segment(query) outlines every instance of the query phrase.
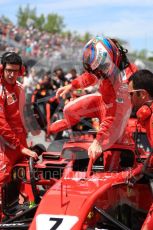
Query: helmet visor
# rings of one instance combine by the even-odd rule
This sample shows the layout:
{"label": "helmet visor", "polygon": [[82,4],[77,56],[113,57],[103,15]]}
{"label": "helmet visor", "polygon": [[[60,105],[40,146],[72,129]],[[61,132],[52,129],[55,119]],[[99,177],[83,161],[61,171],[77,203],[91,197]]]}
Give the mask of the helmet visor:
{"label": "helmet visor", "polygon": [[83,55],[83,65],[86,71],[95,74],[99,79],[99,77],[106,78],[104,77],[109,77],[112,73],[114,71],[115,65],[110,57],[110,56],[104,45],[103,45],[101,41],[100,41],[95,44],[91,43],[85,47]]}

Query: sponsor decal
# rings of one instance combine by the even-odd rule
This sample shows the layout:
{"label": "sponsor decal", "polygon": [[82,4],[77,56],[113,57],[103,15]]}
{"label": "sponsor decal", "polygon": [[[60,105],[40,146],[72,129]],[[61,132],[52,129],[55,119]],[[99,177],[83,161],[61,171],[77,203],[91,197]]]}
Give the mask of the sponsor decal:
{"label": "sponsor decal", "polygon": [[6,229],[7,226],[10,230],[11,228],[11,227],[15,229],[14,227],[21,227],[25,225],[24,223],[5,223],[3,224],[4,223],[0,224],[0,227],[4,227]]}
{"label": "sponsor decal", "polygon": [[7,96],[7,104],[10,105],[16,102],[17,100],[15,93],[13,93],[8,95]]}
{"label": "sponsor decal", "polygon": [[122,81],[128,80],[127,79],[127,78],[125,70],[121,71],[121,77]]}

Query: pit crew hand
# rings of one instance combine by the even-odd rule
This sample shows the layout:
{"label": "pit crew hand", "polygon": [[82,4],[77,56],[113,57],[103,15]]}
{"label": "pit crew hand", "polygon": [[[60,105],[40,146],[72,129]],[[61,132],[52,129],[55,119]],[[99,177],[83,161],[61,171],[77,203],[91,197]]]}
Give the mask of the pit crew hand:
{"label": "pit crew hand", "polygon": [[22,153],[23,154],[27,156],[32,157],[36,160],[38,159],[38,157],[37,153],[29,149],[24,147],[24,149],[23,147],[21,151]]}
{"label": "pit crew hand", "polygon": [[90,146],[88,150],[88,156],[94,160],[98,158],[101,154],[103,151],[101,146],[99,142],[95,139],[91,145]]}
{"label": "pit crew hand", "polygon": [[72,85],[70,84],[67,85],[58,89],[56,93],[56,96],[57,98],[61,96],[62,97],[66,95],[72,88]]}

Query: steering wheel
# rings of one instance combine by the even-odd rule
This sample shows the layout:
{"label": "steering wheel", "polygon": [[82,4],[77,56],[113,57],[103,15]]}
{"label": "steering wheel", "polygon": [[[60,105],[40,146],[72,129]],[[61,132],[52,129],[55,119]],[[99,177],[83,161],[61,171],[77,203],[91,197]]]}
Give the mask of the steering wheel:
{"label": "steering wheel", "polygon": [[32,189],[32,191],[34,196],[34,200],[35,204],[38,204],[40,202],[40,198],[39,194],[37,190],[36,181],[37,181],[34,168],[35,161],[33,157],[30,157],[29,160],[29,167],[30,177],[30,181]]}

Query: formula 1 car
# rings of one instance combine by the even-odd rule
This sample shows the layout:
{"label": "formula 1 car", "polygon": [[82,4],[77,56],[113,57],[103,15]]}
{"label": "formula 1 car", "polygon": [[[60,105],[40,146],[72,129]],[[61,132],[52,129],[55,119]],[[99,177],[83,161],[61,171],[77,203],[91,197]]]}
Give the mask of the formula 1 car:
{"label": "formula 1 car", "polygon": [[[88,158],[87,150],[92,141],[88,139],[88,141],[68,142],[63,146],[62,159],[65,159],[68,163],[64,170],[61,178],[46,192],[37,209],[35,216],[29,229],[31,230],[38,229],[69,229],[77,230],[82,229],[119,229],[140,229],[147,215],[149,209],[152,203],[152,193],[149,186],[149,178],[143,173],[144,169],[144,162],[146,162],[147,157],[139,155],[135,150],[135,145],[116,144],[102,153],[104,154],[98,158],[95,162]],[[153,167],[147,164],[146,168],[152,174]]]}
{"label": "formula 1 car", "polygon": [[[3,217],[0,229],[21,229],[38,230],[42,229],[46,230],[51,229],[73,230],[90,229],[126,229],[139,230],[147,218],[148,212],[152,204],[152,195],[150,178],[147,174],[152,175],[153,165],[148,160],[148,148],[150,148],[146,142],[140,145],[141,136],[135,134],[138,141],[134,142],[128,136],[108,149],[94,162],[89,160],[87,151],[95,135],[89,132],[78,137],[73,136],[68,142],[62,142],[62,150],[55,152],[49,145],[49,150],[42,153],[42,162],[34,162],[31,157],[29,162],[24,162],[15,166],[12,171],[12,181],[3,187],[3,201],[2,205]],[[19,196],[22,196],[23,200],[20,205]],[[142,133],[143,138],[146,133]]]}

